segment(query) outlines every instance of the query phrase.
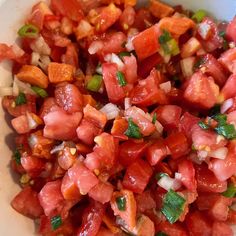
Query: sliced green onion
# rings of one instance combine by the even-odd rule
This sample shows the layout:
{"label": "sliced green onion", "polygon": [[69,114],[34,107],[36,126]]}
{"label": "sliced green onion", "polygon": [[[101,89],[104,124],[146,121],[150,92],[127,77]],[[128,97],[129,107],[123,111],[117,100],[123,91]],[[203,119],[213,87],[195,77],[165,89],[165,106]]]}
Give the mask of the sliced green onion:
{"label": "sliced green onion", "polygon": [[43,98],[48,97],[48,95],[47,91],[37,86],[31,86],[31,89],[37,94],[41,97]]}
{"label": "sliced green onion", "polygon": [[236,186],[232,183],[231,182],[228,186],[226,191],[221,194],[226,197],[231,198],[235,197],[236,191]]}
{"label": "sliced green onion", "polygon": [[31,24],[27,24],[23,26],[18,30],[18,35],[21,37],[36,38],[38,36],[39,30],[37,27]]}
{"label": "sliced green onion", "polygon": [[168,53],[174,56],[178,55],[180,52],[180,51],[177,41],[174,39],[169,40],[166,44],[168,47],[169,52],[171,53]]}
{"label": "sliced green onion", "polygon": [[51,226],[53,230],[55,230],[59,228],[62,224],[62,220],[60,216],[56,216],[52,218],[51,219]]}
{"label": "sliced green onion", "polygon": [[202,21],[207,14],[205,10],[199,9],[201,10],[196,11],[195,13],[192,17],[192,19],[196,21],[198,23],[202,22]]}
{"label": "sliced green onion", "polygon": [[198,124],[201,128],[205,130],[209,129],[209,126],[205,123],[203,121],[199,121]]}
{"label": "sliced green onion", "polygon": [[168,41],[172,39],[171,35],[170,34],[167,30],[163,30],[163,31],[162,35],[159,36],[159,40],[158,38],[160,44],[164,44],[168,42]]}
{"label": "sliced green onion", "polygon": [[157,113],[155,112],[152,119],[152,123],[155,124],[157,120]]}
{"label": "sliced green onion", "polygon": [[223,125],[227,124],[227,116],[224,114],[217,114],[211,117],[213,118],[213,119],[217,121],[219,125]]}
{"label": "sliced green onion", "polygon": [[124,72],[118,71],[116,74],[116,76],[118,80],[120,86],[122,87],[126,85],[127,83],[125,79],[125,77],[123,73]]}
{"label": "sliced green onion", "polygon": [[123,59],[123,57],[127,56],[131,56],[131,53],[129,52],[122,52],[117,55],[122,59]]}
{"label": "sliced green onion", "polygon": [[86,86],[87,89],[91,91],[96,92],[100,89],[102,82],[103,79],[101,75],[96,75],[98,74],[94,75],[93,75],[91,79],[88,82]]}
{"label": "sliced green onion", "polygon": [[205,60],[202,56],[201,58],[199,58],[196,62],[193,67],[195,71],[199,69],[205,62]]}
{"label": "sliced green onion", "polygon": [[131,118],[129,118],[128,121],[128,128],[125,132],[125,135],[131,138],[139,139],[142,138],[142,135],[138,126],[139,125],[137,125],[133,122]]}
{"label": "sliced green onion", "polygon": [[16,149],[13,154],[13,157],[17,164],[20,165],[21,163],[21,154],[18,149]]}
{"label": "sliced green onion", "polygon": [[158,182],[162,177],[167,176],[168,176],[168,174],[163,172],[160,172],[156,174],[155,177],[155,178]]}
{"label": "sliced green onion", "polygon": [[172,190],[169,190],[165,195],[163,200],[163,204],[161,210],[161,211],[168,221],[172,224],[176,222],[179,218],[183,211],[186,200],[181,196]]}
{"label": "sliced green onion", "polygon": [[154,236],[169,236],[167,234],[161,231],[160,231]]}
{"label": "sliced green onion", "polygon": [[233,124],[226,124],[224,125],[220,125],[217,127],[215,129],[218,134],[223,136],[228,139],[235,139],[236,137],[236,132],[235,128]]}
{"label": "sliced green onion", "polygon": [[16,106],[26,104],[27,102],[26,97],[24,93],[20,92],[18,96],[16,98],[15,102]]}
{"label": "sliced green onion", "polygon": [[116,202],[117,206],[120,211],[125,211],[126,209],[126,198],[122,196],[116,198]]}

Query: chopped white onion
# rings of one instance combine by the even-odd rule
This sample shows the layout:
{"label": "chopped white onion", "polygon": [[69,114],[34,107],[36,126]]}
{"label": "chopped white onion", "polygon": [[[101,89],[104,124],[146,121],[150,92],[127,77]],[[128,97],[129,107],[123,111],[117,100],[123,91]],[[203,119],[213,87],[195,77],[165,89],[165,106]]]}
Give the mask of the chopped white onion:
{"label": "chopped white onion", "polygon": [[35,146],[38,140],[36,135],[32,134],[31,134],[28,139],[28,143],[31,149]]}
{"label": "chopped white onion", "polygon": [[102,75],[102,67],[100,66],[99,65],[96,69],[96,72],[101,75]]}
{"label": "chopped white onion", "polygon": [[107,54],[104,58],[105,61],[108,62],[114,63],[117,64],[118,68],[118,70],[121,70],[122,71],[124,67],[124,63],[122,61],[116,54],[112,53],[113,54]]}
{"label": "chopped white onion", "polygon": [[89,54],[93,55],[94,54],[95,54],[104,47],[103,42],[99,41],[95,41],[91,43],[88,49]]}
{"label": "chopped white onion", "polygon": [[200,161],[204,161],[207,157],[208,156],[208,152],[204,150],[201,150],[197,152],[197,155]]}
{"label": "chopped white onion", "polygon": [[213,151],[210,151],[208,154],[209,157],[211,157],[224,160],[226,157],[228,153],[228,148],[224,147],[220,147],[222,148],[219,148]]}
{"label": "chopped white onion", "polygon": [[225,140],[224,136],[220,135],[217,135],[216,142],[216,144],[219,144],[220,142]]}
{"label": "chopped white onion", "polygon": [[30,48],[35,52],[39,53],[41,55],[49,55],[51,54],[51,50],[50,48],[42,36],[41,36],[37,38],[34,42],[30,44]]}
{"label": "chopped white onion", "polygon": [[25,53],[16,43],[12,45],[12,49],[14,53],[17,57],[20,57],[24,55]]}
{"label": "chopped white onion", "polygon": [[25,83],[21,81],[18,79],[16,78],[18,77],[14,77],[13,86],[13,95],[16,96],[20,93],[18,92],[22,92],[26,94],[36,95],[36,93],[31,89],[31,85],[27,83]]}
{"label": "chopped white onion", "polygon": [[182,174],[177,172],[175,174],[175,179],[176,179],[181,181],[182,177]]}
{"label": "chopped white onion", "polygon": [[202,39],[207,40],[209,33],[209,32],[211,29],[211,27],[208,23],[204,22],[202,24],[201,22],[198,26],[198,32]]}
{"label": "chopped white onion", "polygon": [[125,110],[129,109],[132,105],[131,103],[131,99],[127,97],[124,99],[124,104]]}
{"label": "chopped white onion", "polygon": [[156,120],[155,125],[156,128],[159,133],[162,134],[164,129],[162,125],[159,121]]}
{"label": "chopped white onion", "polygon": [[48,65],[49,65],[51,61],[49,56],[45,55],[41,55],[40,58],[39,62],[38,63],[39,66],[45,71],[47,71]]}
{"label": "chopped white onion", "polygon": [[192,75],[194,72],[193,68],[194,68],[195,61],[195,57],[189,57],[182,59],[180,62],[181,69],[184,77],[188,77]]}
{"label": "chopped white onion", "polygon": [[40,58],[40,54],[36,52],[32,52],[31,57],[31,64],[37,66],[38,66],[38,63]]}
{"label": "chopped white onion", "polygon": [[171,59],[171,55],[170,54],[166,54],[162,48],[161,50],[160,48],[159,53],[162,57],[165,63],[168,63],[170,60]]}
{"label": "chopped white onion", "polygon": [[38,125],[38,123],[32,118],[34,117],[30,116],[32,115],[27,112],[26,115],[27,115],[28,123],[30,129],[35,129]]}
{"label": "chopped white onion", "polygon": [[111,120],[116,118],[119,114],[120,110],[115,104],[109,103],[107,104],[102,108],[99,110],[106,115],[108,120]]}
{"label": "chopped white onion", "polygon": [[158,86],[166,93],[169,93],[171,90],[171,82],[169,81],[162,83]]}
{"label": "chopped white onion", "polygon": [[175,191],[176,190],[180,188],[181,187],[181,183],[180,180],[172,178],[168,176],[163,176],[157,183],[159,186],[168,191],[171,189]]}
{"label": "chopped white onion", "polygon": [[129,50],[129,52],[134,50],[133,42],[131,41],[134,39],[133,35],[132,37],[128,37],[127,42],[125,46],[127,50],[128,52]]}
{"label": "chopped white onion", "polygon": [[11,87],[0,87],[0,97],[8,96],[13,95],[13,88]]}
{"label": "chopped white onion", "polygon": [[227,110],[233,106],[233,99],[231,98],[226,100],[225,100],[223,104],[221,106],[221,110],[220,108],[221,113],[225,113]]}

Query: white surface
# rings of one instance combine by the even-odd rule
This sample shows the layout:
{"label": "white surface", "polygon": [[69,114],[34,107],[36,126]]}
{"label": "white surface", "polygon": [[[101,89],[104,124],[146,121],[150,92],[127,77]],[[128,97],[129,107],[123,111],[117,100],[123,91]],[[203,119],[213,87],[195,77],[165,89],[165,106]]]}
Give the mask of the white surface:
{"label": "white surface", "polygon": [[[10,206],[10,202],[12,198],[18,191],[19,187],[14,183],[8,167],[11,154],[11,152],[5,142],[6,137],[12,132],[5,122],[5,116],[0,105],[0,151],[1,155],[0,160],[0,210],[1,208],[0,217],[0,236],[32,236],[34,231],[34,226],[31,221],[12,210]],[[25,15],[29,10],[33,3],[37,2],[37,0],[0,0],[0,27],[1,31],[0,38],[0,42],[13,43],[15,39],[18,27],[22,24]],[[166,0],[165,2],[171,3],[176,5],[178,4],[182,4],[187,8],[194,10],[200,9],[204,9],[213,14],[216,18],[229,20],[236,14],[236,0],[193,0]],[[0,64],[0,86],[5,86],[11,84],[11,74],[9,70],[9,65],[5,64]]]}

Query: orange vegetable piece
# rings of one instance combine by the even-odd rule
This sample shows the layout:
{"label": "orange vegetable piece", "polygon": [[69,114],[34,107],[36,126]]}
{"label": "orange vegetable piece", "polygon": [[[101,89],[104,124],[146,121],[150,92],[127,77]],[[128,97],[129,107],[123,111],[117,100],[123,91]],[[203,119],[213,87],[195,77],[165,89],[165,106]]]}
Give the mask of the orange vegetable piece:
{"label": "orange vegetable piece", "polygon": [[18,74],[16,75],[18,79],[24,82],[29,83],[32,85],[38,86],[45,89],[46,88],[48,87],[48,79],[47,77],[41,69],[36,66],[30,65],[23,65]]}
{"label": "orange vegetable piece", "polygon": [[121,138],[127,139],[127,136],[125,135],[124,134],[128,127],[128,123],[126,119],[122,118],[116,118],[113,123],[112,129],[111,130],[111,134],[116,137]]}
{"label": "orange vegetable piece", "polygon": [[104,214],[102,218],[102,219],[104,223],[110,231],[114,234],[120,233],[120,229],[118,227],[117,228],[115,223],[111,218],[111,217],[106,214]]}
{"label": "orange vegetable piece", "polygon": [[68,81],[73,81],[74,66],[68,64],[60,63],[51,62],[48,67],[48,71],[49,81],[52,83],[58,83]]}
{"label": "orange vegetable piece", "polygon": [[171,34],[173,37],[178,39],[180,35],[184,34],[188,30],[192,28],[195,28],[196,24],[190,19],[186,17],[177,18],[171,17],[164,17],[159,21],[159,25],[160,29],[165,30],[166,30],[171,33]]}
{"label": "orange vegetable piece", "polygon": [[[111,208],[113,209],[114,213],[114,215],[119,215],[125,222],[128,226],[131,231],[136,225],[136,215],[137,207],[133,192],[128,190],[122,190],[119,192],[114,192],[111,201]],[[126,201],[125,207],[126,207],[124,211],[120,211],[118,208],[116,200],[119,197],[125,197]]]}
{"label": "orange vegetable piece", "polygon": [[195,37],[191,37],[183,46],[181,50],[181,56],[182,58],[186,58],[192,56],[200,49],[201,49],[201,44]]}
{"label": "orange vegetable piece", "polygon": [[83,102],[84,106],[88,105],[89,103],[90,106],[95,107],[97,103],[96,102],[91,95],[83,95]]}
{"label": "orange vegetable piece", "polygon": [[173,8],[166,4],[162,3],[157,0],[152,0],[150,1],[149,10],[152,14],[153,15],[158,18],[161,18],[169,16],[172,14],[173,14],[174,10]]}

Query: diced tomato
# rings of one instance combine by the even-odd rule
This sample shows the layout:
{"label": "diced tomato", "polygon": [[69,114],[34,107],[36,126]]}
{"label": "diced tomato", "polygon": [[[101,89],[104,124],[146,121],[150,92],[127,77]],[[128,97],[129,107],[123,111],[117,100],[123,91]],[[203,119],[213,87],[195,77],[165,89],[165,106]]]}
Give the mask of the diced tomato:
{"label": "diced tomato", "polygon": [[225,181],[221,181],[216,178],[213,172],[210,171],[205,164],[201,164],[203,165],[195,166],[197,183],[197,187],[198,191],[203,192],[211,192],[220,193],[226,191],[227,187],[227,182]]}
{"label": "diced tomato", "polygon": [[149,106],[155,104],[167,104],[168,100],[166,95],[164,91],[158,88],[159,83],[158,80],[158,72],[154,69],[146,79],[142,80],[140,80],[136,86],[134,88],[131,96],[131,100],[133,104],[143,106]]}
{"label": "diced tomato", "polygon": [[215,58],[215,57],[210,54],[206,54],[202,59],[204,63],[200,66],[203,67],[204,67],[204,73],[209,76],[212,76],[217,84],[222,87],[227,79],[226,71],[224,70],[222,66]]}
{"label": "diced tomato", "polygon": [[137,124],[140,129],[140,131],[144,136],[148,136],[153,133],[156,129],[155,125],[152,123],[143,110],[137,107],[133,106],[126,110],[125,111],[125,116],[128,118],[132,118],[132,121]]}
{"label": "diced tomato", "polygon": [[136,199],[138,210],[139,211],[143,213],[148,210],[155,209],[156,207],[156,203],[152,195],[150,190],[148,190],[146,191],[141,194],[136,195]]}
{"label": "diced tomato", "polygon": [[229,222],[231,224],[235,224],[236,222],[236,211],[232,209],[229,209],[229,212],[227,222]]}
{"label": "diced tomato", "polygon": [[166,146],[163,141],[164,140],[160,139],[158,140],[147,148],[146,154],[146,158],[151,166],[155,166],[156,165],[167,156],[167,150]]}
{"label": "diced tomato", "polygon": [[218,59],[219,61],[226,69],[234,74],[236,73],[236,48],[231,48],[233,49],[228,49],[228,50],[221,54],[220,58]]}
{"label": "diced tomato", "polygon": [[15,117],[21,116],[22,115],[26,115],[27,112],[32,113],[36,113],[36,97],[31,95],[26,95],[26,104],[24,104],[16,106],[15,101],[16,97],[12,96],[5,96],[2,100],[2,104],[3,108],[7,110],[9,114]]}
{"label": "diced tomato", "polygon": [[229,98],[235,97],[236,95],[236,75],[232,74],[234,75],[232,75],[228,78],[221,91],[220,94],[222,100],[227,100]]}
{"label": "diced tomato", "polygon": [[125,188],[130,190],[136,193],[142,193],[146,187],[151,177],[153,172],[152,169],[148,163],[140,159],[131,164],[127,169],[123,180],[123,185]]}
{"label": "diced tomato", "polygon": [[126,31],[127,30],[132,26],[135,20],[135,16],[136,14],[134,8],[130,6],[127,6],[123,11],[121,17],[120,15],[119,23],[122,29]]}
{"label": "diced tomato", "polygon": [[185,99],[192,104],[199,107],[200,108],[208,109],[212,107],[216,104],[218,95],[219,95],[219,87],[215,84],[213,79],[210,77],[205,76],[201,71],[197,71],[199,72],[194,73],[189,81],[189,82],[184,92],[184,99]]}
{"label": "diced tomato", "polygon": [[49,113],[43,118],[45,123],[44,132],[44,136],[48,138],[56,139],[61,140],[70,140],[75,138],[76,136],[76,129],[78,126],[82,117],[82,115],[79,111],[73,114],[68,114],[64,111],[62,109],[60,110],[54,111]]}
{"label": "diced tomato", "polygon": [[198,211],[196,211],[192,213],[189,213],[186,219],[186,222],[188,230],[191,235],[198,235],[211,236],[212,234],[211,222],[206,218],[204,214]]}
{"label": "diced tomato", "polygon": [[111,133],[114,137],[121,138],[123,140],[128,140],[128,137],[125,135],[124,134],[128,127],[128,123],[126,119],[122,118],[116,118],[113,123],[112,130],[111,128]]}
{"label": "diced tomato", "polygon": [[119,161],[122,165],[126,167],[128,166],[138,159],[143,156],[145,151],[147,147],[148,146],[146,142],[137,143],[131,140],[130,140],[123,143],[119,146]]}
{"label": "diced tomato", "polygon": [[11,120],[11,123],[13,127],[19,135],[20,134],[28,133],[31,129],[30,130],[28,119],[26,115],[22,115],[20,116],[19,116]]}
{"label": "diced tomato", "polygon": [[125,78],[127,82],[127,83],[134,84],[137,80],[138,77],[137,72],[137,61],[135,56],[133,55],[129,56],[127,56],[123,57],[123,59],[125,67]]}
{"label": "diced tomato", "polygon": [[82,220],[82,224],[76,235],[79,236],[83,236],[87,235],[92,236],[96,236],[99,231],[100,226],[102,222],[102,217],[104,214],[104,207],[101,203],[97,202],[92,202],[85,210],[85,211],[83,214]]}
{"label": "diced tomato", "polygon": [[234,234],[234,233],[231,227],[227,224],[222,222],[217,222],[217,221],[213,223],[212,230],[212,236],[233,236]]}
{"label": "diced tomato", "polygon": [[97,235],[95,236],[114,236],[114,234],[108,229],[101,227]]}
{"label": "diced tomato", "polygon": [[[208,17],[205,17],[201,23],[198,28],[198,32],[202,39],[201,42],[203,47],[207,52],[211,52],[218,48],[221,48],[223,44],[223,39],[224,38],[220,37],[218,29],[216,24],[213,20]],[[202,36],[207,33],[207,37]]]}
{"label": "diced tomato", "polygon": [[65,146],[63,150],[62,150],[58,153],[58,157],[57,159],[58,163],[62,169],[67,170],[73,165],[77,158],[77,154],[78,155],[76,151],[76,148],[71,148],[67,146]]}
{"label": "diced tomato", "polygon": [[136,53],[137,53],[139,60],[142,60],[156,53],[160,49],[160,45],[158,41],[158,37],[162,34],[161,33],[157,24],[141,32],[136,36],[133,38],[132,42]]}
{"label": "diced tomato", "polygon": [[188,160],[182,160],[178,165],[178,173],[182,174],[181,175],[181,181],[186,188],[192,191],[196,191],[197,185],[197,183],[195,177],[195,170],[192,162]]}
{"label": "diced tomato", "polygon": [[17,211],[22,214],[28,217],[35,219],[39,217],[43,214],[43,210],[39,202],[38,195],[31,187],[25,187],[21,192],[17,194],[11,202],[11,206]]}
{"label": "diced tomato", "polygon": [[[111,203],[111,207],[114,212],[114,215],[117,216],[117,215],[121,217],[125,222],[131,230],[135,227],[136,223],[136,217],[137,205],[134,196],[133,191],[125,190],[124,189],[119,192],[114,192],[110,203]],[[117,204],[117,198],[119,198],[120,197],[124,197],[126,201],[125,208],[125,210],[123,211],[119,210]]]}
{"label": "diced tomato", "polygon": [[213,207],[214,203],[219,199],[219,195],[221,194],[217,193],[203,192],[202,192],[199,192],[198,195],[196,202],[197,206],[200,211],[208,210]]}
{"label": "diced tomato", "polygon": [[116,77],[116,74],[118,70],[117,65],[113,63],[104,63],[103,65],[102,63],[103,79],[104,83],[106,88],[107,94],[110,101],[115,103],[120,102],[124,99],[125,96],[124,89],[120,86]]}
{"label": "diced tomato", "polygon": [[135,21],[133,27],[137,28],[140,32],[146,29],[147,27],[148,29],[148,24],[151,23],[151,25],[154,21],[152,16],[150,12],[147,8],[141,8],[137,10],[136,13]]}
{"label": "diced tomato", "polygon": [[57,104],[55,100],[55,98],[51,97],[49,97],[45,99],[40,109],[40,112],[39,113],[41,118],[45,118],[43,117],[49,113],[49,112],[53,111],[58,110],[59,106]]}
{"label": "diced tomato", "polygon": [[228,39],[235,42],[236,44],[236,35],[235,37],[236,33],[236,17],[234,17],[232,21],[230,21],[226,29],[226,35],[227,39]]}
{"label": "diced tomato", "polygon": [[170,224],[168,221],[164,221],[162,222],[157,226],[158,230],[158,232],[162,232],[168,234],[168,236],[186,236],[188,235],[186,229],[179,223]]}
{"label": "diced tomato", "polygon": [[65,55],[64,53],[61,57],[61,62],[67,64],[74,66],[76,68],[78,68],[79,61],[78,60],[78,49],[75,45],[71,43],[72,44],[68,44],[66,50]]}
{"label": "diced tomato", "polygon": [[55,97],[57,104],[61,107],[66,111],[70,113],[81,111],[83,106],[83,99],[82,95],[79,90],[75,85],[71,84],[65,84],[67,85],[58,86],[55,90]]}
{"label": "diced tomato", "polygon": [[98,180],[96,176],[88,169],[83,164],[78,161],[68,170],[68,175],[71,180],[76,184],[79,189],[81,194],[84,195],[88,193],[93,187],[97,185],[99,181]]}
{"label": "diced tomato", "polygon": [[181,107],[174,105],[163,105],[165,106],[160,106],[153,112],[155,112],[157,116],[157,120],[162,124],[165,129],[170,130],[171,130],[178,127],[180,119],[180,118],[182,111]]}
{"label": "diced tomato", "polygon": [[172,158],[176,159],[182,156],[187,154],[189,151],[189,146],[188,141],[186,137],[183,132],[176,132],[171,134],[165,139],[165,143],[169,149],[171,154]]}
{"label": "diced tomato", "polygon": [[100,181],[100,182],[89,191],[89,197],[90,197],[96,201],[100,202],[100,203],[104,204],[110,201],[112,197],[113,191],[113,186],[109,183],[105,183]]}

